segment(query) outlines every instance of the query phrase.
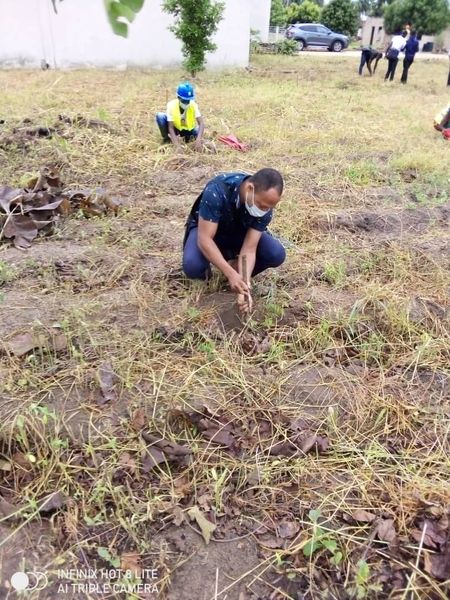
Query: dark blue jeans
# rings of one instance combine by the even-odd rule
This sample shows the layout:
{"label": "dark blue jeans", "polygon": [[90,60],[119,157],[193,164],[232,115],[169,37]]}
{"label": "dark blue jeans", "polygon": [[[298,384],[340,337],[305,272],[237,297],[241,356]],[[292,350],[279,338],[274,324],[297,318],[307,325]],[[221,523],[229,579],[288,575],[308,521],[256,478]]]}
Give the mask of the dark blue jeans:
{"label": "dark blue jeans", "polygon": [[[205,279],[210,268],[210,264],[207,258],[203,255],[198,246],[198,227],[194,227],[189,233],[187,237],[183,252],[183,271],[188,278],[197,279]],[[252,276],[254,276],[268,268],[280,266],[284,261],[286,257],[286,252],[282,244],[268,233],[263,231],[257,247],[255,265]],[[226,260],[231,260],[237,257],[241,249],[245,236],[245,234],[235,237],[226,237],[222,235],[216,235],[214,240]]]}
{"label": "dark blue jeans", "polygon": [[[164,141],[170,141],[168,130],[167,114],[159,111],[156,115],[156,122],[158,126]],[[186,139],[188,142],[196,138],[198,134],[198,128],[191,130],[181,130],[181,131],[174,127],[176,135]]]}

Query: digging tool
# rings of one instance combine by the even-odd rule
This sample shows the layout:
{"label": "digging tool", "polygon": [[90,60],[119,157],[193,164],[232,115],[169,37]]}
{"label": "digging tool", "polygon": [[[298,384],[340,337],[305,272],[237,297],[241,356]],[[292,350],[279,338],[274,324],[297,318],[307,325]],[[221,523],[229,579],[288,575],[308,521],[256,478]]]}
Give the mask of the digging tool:
{"label": "digging tool", "polygon": [[[242,277],[247,284],[249,284],[248,272],[247,267],[247,257],[246,255],[242,255],[239,257],[241,261],[241,273]],[[248,299],[249,307],[250,309],[251,303],[252,301],[250,291],[243,295],[247,295]]]}

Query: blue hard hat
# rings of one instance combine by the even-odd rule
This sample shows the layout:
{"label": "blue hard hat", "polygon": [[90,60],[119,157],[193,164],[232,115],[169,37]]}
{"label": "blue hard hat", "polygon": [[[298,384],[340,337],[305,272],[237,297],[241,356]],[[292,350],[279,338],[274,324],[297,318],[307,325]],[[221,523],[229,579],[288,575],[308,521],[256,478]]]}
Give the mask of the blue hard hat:
{"label": "blue hard hat", "polygon": [[192,85],[187,82],[180,84],[177,89],[177,96],[181,99],[187,101],[189,101],[194,100],[195,96],[194,89]]}

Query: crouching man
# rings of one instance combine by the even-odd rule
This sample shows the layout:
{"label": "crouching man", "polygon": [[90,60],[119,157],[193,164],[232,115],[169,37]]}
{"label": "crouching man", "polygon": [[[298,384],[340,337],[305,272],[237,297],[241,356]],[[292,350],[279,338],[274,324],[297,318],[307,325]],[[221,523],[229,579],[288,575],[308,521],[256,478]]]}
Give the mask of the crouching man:
{"label": "crouching man", "polygon": [[281,174],[275,169],[265,168],[252,175],[241,173],[229,173],[217,176],[208,183],[192,207],[186,226],[183,254],[183,270],[187,277],[195,279],[208,279],[211,263],[219,269],[228,280],[231,288],[237,295],[238,306],[243,313],[252,309],[251,278],[266,269],[280,266],[285,260],[285,250],[281,243],[268,232],[267,228],[272,219],[273,211],[281,200],[284,183]]}

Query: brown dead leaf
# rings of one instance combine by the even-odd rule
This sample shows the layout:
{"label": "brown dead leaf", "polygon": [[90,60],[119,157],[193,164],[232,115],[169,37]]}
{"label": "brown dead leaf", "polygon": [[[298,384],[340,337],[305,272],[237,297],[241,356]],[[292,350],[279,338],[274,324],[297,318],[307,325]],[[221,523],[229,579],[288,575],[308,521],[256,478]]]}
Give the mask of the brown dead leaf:
{"label": "brown dead leaf", "polygon": [[67,349],[68,345],[68,343],[66,335],[62,333],[57,334],[53,335],[52,336],[49,341],[49,345],[52,347],[55,352],[59,352]]}
{"label": "brown dead leaf", "polygon": [[246,332],[245,334],[241,336],[241,347],[244,353],[251,356],[266,353],[270,351],[272,344],[270,337],[266,336],[262,338],[256,334],[250,332]]}
{"label": "brown dead leaf", "polygon": [[351,516],[355,521],[363,523],[370,523],[374,521],[376,517],[374,514],[368,512],[363,509],[357,509],[351,513]]}
{"label": "brown dead leaf", "polygon": [[225,446],[230,449],[233,448],[236,442],[236,438],[231,424],[218,424],[206,418],[199,421],[199,428],[201,429],[202,435],[214,443]]}
{"label": "brown dead leaf", "polygon": [[37,502],[39,506],[39,512],[44,513],[49,512],[53,510],[58,510],[67,504],[67,497],[61,492],[54,492],[44,497]]}
{"label": "brown dead leaf", "polygon": [[[420,543],[423,537],[423,544],[428,547],[435,549],[445,545],[449,538],[448,519],[444,516],[441,520],[436,521],[429,519],[425,519],[421,524],[420,530],[414,530],[410,533],[414,540]],[[423,536],[423,531],[425,527],[425,535]]]}
{"label": "brown dead leaf", "polygon": [[0,470],[7,471],[11,471],[12,467],[11,461],[10,463],[9,461],[2,459],[0,459]]}
{"label": "brown dead leaf", "polygon": [[[62,508],[67,502],[67,498],[60,492],[54,492],[40,499],[36,502],[37,506],[37,511],[40,513],[47,513]],[[3,499],[0,499],[0,514],[4,519],[12,518],[19,519],[24,511],[34,512],[35,508],[27,504],[18,505],[14,505]]]}
{"label": "brown dead leaf", "polygon": [[60,204],[58,208],[58,213],[65,217],[66,217],[71,213],[73,209],[72,205],[70,201],[67,197],[63,196]]}
{"label": "brown dead leaf", "polygon": [[238,447],[238,434],[232,420],[220,413],[212,414],[207,406],[203,405],[200,409],[189,413],[182,411],[177,412],[184,415],[187,421],[195,425],[199,430],[203,437],[216,444],[227,447],[228,449],[236,451]]}
{"label": "brown dead leaf", "polygon": [[118,463],[120,466],[127,470],[132,474],[135,474],[137,467],[135,459],[127,452],[125,452],[120,455]]}
{"label": "brown dead leaf", "polygon": [[197,497],[197,503],[201,509],[208,513],[211,509],[213,504],[213,498],[211,494],[205,493],[206,494],[202,494]]}
{"label": "brown dead leaf", "polygon": [[184,511],[178,506],[175,506],[172,511],[172,516],[174,517],[173,522],[176,526],[181,526],[182,523],[186,520]]}
{"label": "brown dead leaf", "polygon": [[4,237],[12,240],[15,246],[20,249],[28,249],[40,231],[40,235],[51,233],[55,222],[62,216],[67,216],[72,212],[81,209],[86,216],[100,216],[110,213],[116,214],[121,204],[120,199],[112,196],[102,189],[90,190],[65,190],[57,166],[41,166],[39,176],[33,178],[28,181],[24,190],[0,185],[0,238]]}
{"label": "brown dead leaf", "polygon": [[8,186],[0,186],[0,208],[5,214],[9,214],[11,211],[11,205],[21,198],[23,193],[20,189],[16,188],[12,188]]}
{"label": "brown dead leaf", "polygon": [[307,437],[300,442],[300,447],[301,451],[305,454],[311,450],[316,450],[320,453],[321,452],[326,452],[329,447],[329,441],[326,437],[313,434]]}
{"label": "brown dead leaf", "polygon": [[133,574],[136,579],[140,579],[142,574],[142,570],[141,559],[140,554],[131,552],[133,553],[125,553],[121,555],[120,562],[120,569],[123,571],[129,571]]}
{"label": "brown dead leaf", "polygon": [[2,230],[2,235],[6,238],[12,238],[15,246],[19,249],[25,249],[30,247],[32,242],[38,234],[38,229],[35,222],[33,221],[29,215],[23,214],[13,214],[15,215],[10,215]]}
{"label": "brown dead leaf", "polygon": [[296,445],[289,441],[281,441],[272,445],[269,449],[269,454],[275,456],[295,456],[299,454],[299,449]]}
{"label": "brown dead leaf", "polygon": [[17,506],[12,504],[4,499],[0,498],[0,515],[3,519],[7,519],[12,517],[16,518],[20,518],[20,512],[25,506]]}
{"label": "brown dead leaf", "polygon": [[47,341],[45,336],[41,335],[35,335],[29,332],[17,335],[10,339],[6,342],[6,346],[9,351],[16,356],[19,357],[23,356],[33,350],[40,347],[45,347]]}
{"label": "brown dead leaf", "polygon": [[145,412],[144,409],[137,409],[133,414],[130,421],[130,424],[133,429],[138,432],[142,430],[145,426],[147,421],[147,417]]}
{"label": "brown dead leaf", "polygon": [[450,579],[450,546],[447,546],[444,552],[439,554],[431,554],[427,552],[424,555],[424,565],[425,571],[431,575],[436,579],[445,581]]}
{"label": "brown dead leaf", "polygon": [[397,536],[393,520],[391,519],[379,520],[376,530],[376,534],[379,540],[391,543],[395,541]]}
{"label": "brown dead leaf", "polygon": [[285,521],[281,521],[277,528],[278,536],[284,539],[289,539],[294,537],[298,532],[300,528],[299,524],[294,521],[289,521],[283,520]]}
{"label": "brown dead leaf", "polygon": [[283,540],[271,534],[264,534],[257,537],[259,543],[267,548],[275,549],[279,549],[283,548]]}
{"label": "brown dead leaf", "polygon": [[189,447],[180,445],[174,442],[164,439],[157,435],[151,434],[147,432],[142,432],[142,438],[150,444],[143,453],[142,458],[143,472],[147,473],[153,468],[159,464],[170,462],[179,462],[183,463],[191,456],[191,451]]}
{"label": "brown dead leaf", "polygon": [[212,533],[216,530],[216,525],[212,523],[202,514],[196,505],[188,510],[188,514],[191,520],[195,520],[200,528],[201,532],[206,544],[209,544],[211,537]]}
{"label": "brown dead leaf", "polygon": [[32,465],[32,464],[27,456],[23,453],[19,451],[13,454],[12,457],[13,462],[18,465],[23,469],[29,471]]}
{"label": "brown dead leaf", "polygon": [[99,399],[98,402],[101,406],[107,402],[116,400],[117,396],[115,389],[115,384],[117,383],[118,379],[117,375],[114,372],[111,363],[108,361],[104,361],[100,366],[98,372],[98,379],[100,386],[102,394],[102,399]]}
{"label": "brown dead leaf", "polygon": [[166,457],[163,452],[156,448],[151,448],[143,451],[141,456],[142,464],[142,472],[147,473],[153,468],[159,464],[166,462]]}

